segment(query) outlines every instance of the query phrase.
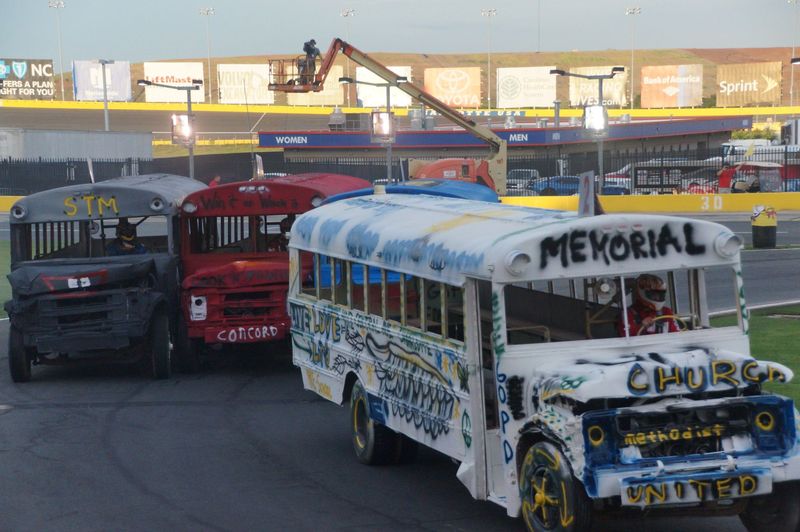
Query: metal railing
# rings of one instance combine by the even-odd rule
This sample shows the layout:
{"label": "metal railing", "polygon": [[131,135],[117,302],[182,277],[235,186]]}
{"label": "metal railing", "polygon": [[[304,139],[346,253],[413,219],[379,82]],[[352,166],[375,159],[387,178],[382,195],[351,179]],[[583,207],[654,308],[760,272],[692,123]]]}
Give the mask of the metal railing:
{"label": "metal railing", "polygon": [[[779,173],[778,187],[785,191],[800,192],[800,153],[792,146],[778,146],[747,153],[740,151],[733,153],[725,149],[628,152],[606,151],[605,156],[605,194],[647,194],[712,193],[717,191],[718,173],[726,166],[739,165],[737,180],[761,172]],[[510,155],[508,162],[508,181],[509,195],[570,195],[577,191],[577,176],[586,172],[598,173],[596,153],[563,153],[558,150],[550,150],[536,155]],[[22,195],[66,185],[90,182],[86,160],[34,160],[2,159],[0,163],[0,193],[8,195]],[[261,153],[265,172],[294,174],[312,172],[338,173],[366,179],[375,182],[384,182],[387,174],[386,161],[382,155],[332,155],[286,159],[282,152]],[[124,175],[158,172],[186,175],[188,168],[185,156],[150,160],[93,160],[94,174],[98,181]],[[218,174],[224,182],[247,180],[253,176],[253,153],[237,153],[196,156],[197,178],[206,183]],[[402,154],[393,158],[392,174],[398,181],[409,177],[409,156]],[[434,155],[414,158],[435,160]]]}

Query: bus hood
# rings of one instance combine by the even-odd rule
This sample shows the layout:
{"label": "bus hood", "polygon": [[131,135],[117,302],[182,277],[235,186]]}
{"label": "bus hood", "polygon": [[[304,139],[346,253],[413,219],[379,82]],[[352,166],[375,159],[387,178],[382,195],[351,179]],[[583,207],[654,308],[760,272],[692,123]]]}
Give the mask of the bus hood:
{"label": "bus hood", "polygon": [[19,264],[7,277],[15,295],[22,296],[30,296],[55,292],[92,289],[101,286],[134,284],[147,277],[154,269],[154,261],[151,255],[131,255],[127,256],[86,259],[57,259],[42,261],[31,261]]}
{"label": "bus hood", "polygon": [[560,356],[550,361],[538,364],[532,379],[533,397],[545,401],[561,396],[583,403],[593,399],[634,398],[654,398],[707,391],[721,391],[744,387],[764,382],[787,382],[793,378],[793,371],[781,364],[757,360],[731,351],[698,348],[682,352],[633,354],[610,358],[606,355],[564,357]]}
{"label": "bus hood", "polygon": [[270,284],[288,284],[289,274],[287,261],[270,262],[263,260],[241,260],[220,265],[201,268],[183,280],[182,285],[183,289],[215,287],[219,288],[237,288]]}

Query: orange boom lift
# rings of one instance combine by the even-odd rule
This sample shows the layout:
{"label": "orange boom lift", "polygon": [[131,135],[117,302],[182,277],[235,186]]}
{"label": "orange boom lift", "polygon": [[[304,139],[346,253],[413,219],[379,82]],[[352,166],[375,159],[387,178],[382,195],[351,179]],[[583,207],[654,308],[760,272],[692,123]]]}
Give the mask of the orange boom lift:
{"label": "orange boom lift", "polygon": [[487,127],[479,125],[445,103],[399,76],[382,64],[343,40],[335,37],[322,60],[321,67],[317,71],[313,65],[308,65],[305,57],[298,59],[278,59],[269,61],[271,77],[270,90],[282,92],[317,92],[321,91],[337,54],[340,52],[355,63],[366,68],[394,87],[463,128],[487,144],[490,152],[489,158],[481,161],[470,159],[445,159],[420,165],[418,160],[410,163],[412,178],[439,178],[454,179],[481,183],[495,190],[500,195],[506,195],[507,142]]}

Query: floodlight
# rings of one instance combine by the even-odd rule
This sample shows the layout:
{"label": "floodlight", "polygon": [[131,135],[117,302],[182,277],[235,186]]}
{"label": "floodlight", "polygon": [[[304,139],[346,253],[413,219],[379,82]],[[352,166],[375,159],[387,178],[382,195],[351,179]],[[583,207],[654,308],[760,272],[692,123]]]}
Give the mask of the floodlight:
{"label": "floodlight", "polygon": [[372,111],[371,132],[371,141],[374,143],[392,143],[395,139],[395,133],[394,114],[390,112],[380,111]]}
{"label": "floodlight", "polygon": [[606,108],[602,105],[593,105],[584,107],[584,113],[583,118],[584,128],[592,137],[603,137],[607,135],[608,131],[608,116]]}
{"label": "floodlight", "polygon": [[180,144],[188,146],[194,144],[194,135],[191,118],[189,115],[185,114],[180,115],[174,114],[171,116],[172,124],[172,144]]}

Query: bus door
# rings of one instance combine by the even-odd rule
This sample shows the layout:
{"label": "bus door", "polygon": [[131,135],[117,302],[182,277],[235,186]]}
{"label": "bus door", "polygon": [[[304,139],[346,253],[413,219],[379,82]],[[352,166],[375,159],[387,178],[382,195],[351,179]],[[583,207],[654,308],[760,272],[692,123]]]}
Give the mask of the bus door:
{"label": "bus door", "polygon": [[496,356],[495,349],[504,344],[495,341],[494,332],[495,309],[501,308],[496,301],[493,306],[492,283],[485,280],[469,279],[466,286],[467,314],[466,324],[469,364],[477,370],[470,372],[470,389],[472,417],[472,445],[475,463],[475,498],[488,499],[499,502],[505,500],[506,482],[504,475],[503,445],[500,430],[500,412],[498,400],[496,370]]}

